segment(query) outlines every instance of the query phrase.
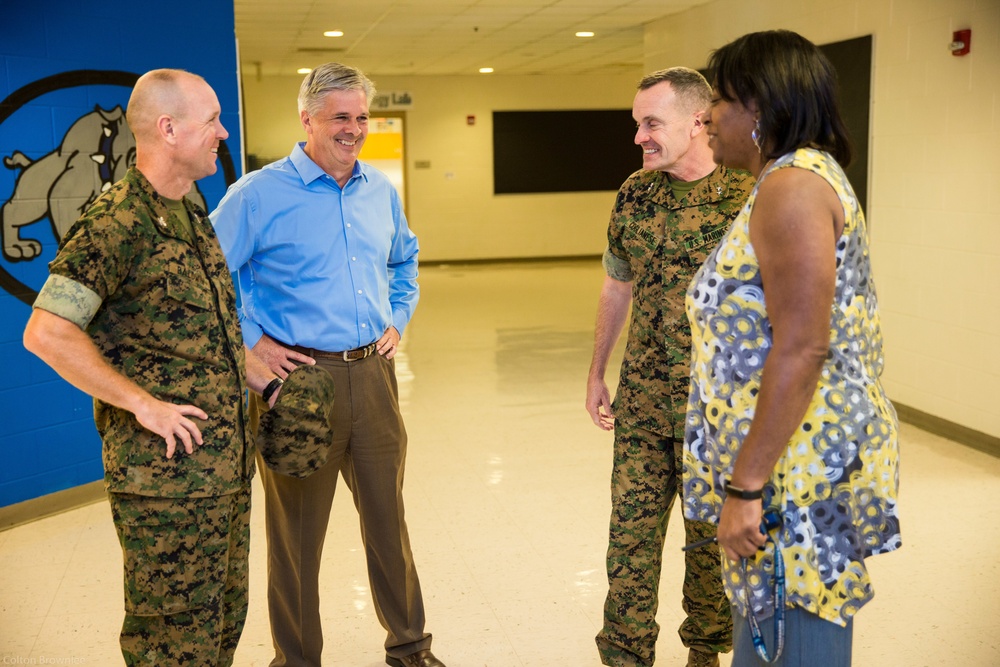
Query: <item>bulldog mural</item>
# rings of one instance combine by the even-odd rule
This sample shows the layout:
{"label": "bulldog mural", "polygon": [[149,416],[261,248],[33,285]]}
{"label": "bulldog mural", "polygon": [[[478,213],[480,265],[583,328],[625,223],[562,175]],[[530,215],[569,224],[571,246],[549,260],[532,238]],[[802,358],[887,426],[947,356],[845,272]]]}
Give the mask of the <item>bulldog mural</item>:
{"label": "bulldog mural", "polygon": [[[2,298],[8,294],[30,308],[48,275],[47,266],[68,230],[105,190],[121,178],[135,162],[135,142],[126,120],[127,100],[139,74],[121,70],[67,70],[30,81],[2,95],[4,80],[0,77],[0,210],[0,308],[9,301]],[[223,141],[219,147],[220,172],[196,184],[187,197],[207,211],[206,197],[217,201],[236,178],[232,155]]]}
{"label": "bulldog mural", "polygon": [[[60,241],[72,225],[100,194],[122,177],[135,160],[135,140],[125,120],[125,112],[119,105],[109,111],[96,106],[94,110],[73,123],[55,150],[33,161],[19,150],[2,160],[8,169],[21,169],[12,195],[0,210],[0,232],[2,236],[4,257],[11,262],[30,260],[41,254],[41,242],[22,236],[22,228],[47,218],[51,223],[56,239]],[[195,187],[187,197],[204,208],[205,200]]]}

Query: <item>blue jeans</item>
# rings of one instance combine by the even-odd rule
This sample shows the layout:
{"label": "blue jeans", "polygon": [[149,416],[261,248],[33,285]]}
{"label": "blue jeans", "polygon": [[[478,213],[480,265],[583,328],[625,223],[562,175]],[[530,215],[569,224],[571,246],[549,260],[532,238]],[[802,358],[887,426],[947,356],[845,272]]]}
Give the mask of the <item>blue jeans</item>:
{"label": "blue jeans", "polygon": [[[852,656],[853,622],[844,627],[822,619],[800,608],[787,608],[785,612],[785,636],[783,653],[777,661],[768,664],[760,658],[754,649],[750,628],[746,618],[733,611],[734,654],[731,667],[850,667]],[[769,653],[773,656],[775,647],[774,634],[774,617],[759,620],[760,629]]]}

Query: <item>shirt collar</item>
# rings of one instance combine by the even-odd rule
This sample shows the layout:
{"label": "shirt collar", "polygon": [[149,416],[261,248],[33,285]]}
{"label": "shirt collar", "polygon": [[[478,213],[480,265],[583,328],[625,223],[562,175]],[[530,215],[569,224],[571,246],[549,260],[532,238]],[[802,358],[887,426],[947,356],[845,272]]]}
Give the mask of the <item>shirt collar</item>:
{"label": "shirt collar", "polygon": [[[304,150],[305,142],[298,142],[294,147],[289,157],[296,170],[303,181],[307,185],[327,174],[326,172],[307,155]],[[354,165],[351,180],[360,177],[368,182],[367,166],[358,159]]]}
{"label": "shirt collar", "polygon": [[[187,241],[187,235],[178,232],[181,224],[177,217],[173,213],[164,199],[155,189],[145,176],[136,166],[129,168],[124,178],[125,181],[130,183],[139,190],[141,198],[149,210],[152,224],[157,227],[160,233]],[[185,196],[182,200],[188,213],[192,228],[196,228],[205,216],[201,209]]]}
{"label": "shirt collar", "polygon": [[[696,206],[719,201],[727,197],[730,185],[730,170],[720,165],[716,165],[715,169],[685,195],[687,206]],[[650,186],[652,190],[651,198],[654,203],[669,208],[677,208],[680,202],[674,197],[673,192],[669,185],[669,178],[665,172],[656,172],[652,178],[656,186]]]}

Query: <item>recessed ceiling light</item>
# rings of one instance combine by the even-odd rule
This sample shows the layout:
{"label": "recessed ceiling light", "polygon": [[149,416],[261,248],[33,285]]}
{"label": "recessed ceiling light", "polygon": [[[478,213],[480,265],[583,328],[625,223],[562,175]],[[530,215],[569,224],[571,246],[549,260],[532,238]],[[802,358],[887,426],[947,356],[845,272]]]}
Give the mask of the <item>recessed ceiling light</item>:
{"label": "recessed ceiling light", "polygon": [[479,73],[493,73],[494,69],[491,67],[483,67],[478,69]]}
{"label": "recessed ceiling light", "polygon": [[344,35],[343,31],[338,30],[335,30],[331,31],[326,31],[322,34],[327,37],[340,37]]}
{"label": "recessed ceiling light", "polygon": [[577,37],[592,37],[596,34],[595,33],[591,31],[580,31],[575,33],[576,38]]}
{"label": "recessed ceiling light", "polygon": [[297,74],[307,74],[311,72],[313,70],[310,68],[301,68],[297,69]]}

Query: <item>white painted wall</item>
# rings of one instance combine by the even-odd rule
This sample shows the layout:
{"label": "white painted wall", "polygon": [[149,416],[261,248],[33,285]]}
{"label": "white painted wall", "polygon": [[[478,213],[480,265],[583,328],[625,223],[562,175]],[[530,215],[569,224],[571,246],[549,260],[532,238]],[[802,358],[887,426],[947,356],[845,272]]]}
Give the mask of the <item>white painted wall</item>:
{"label": "white painted wall", "polygon": [[[719,0],[647,26],[645,36],[646,70],[678,64],[703,67],[710,51],[748,31],[779,28],[795,30],[818,44],[874,34],[874,59],[869,218],[875,276],[879,293],[886,345],[887,368],[883,379],[892,400],[993,436],[1000,436],[1000,131],[1000,3],[994,0]],[[948,48],[954,30],[972,28],[971,54],[953,57]]]}

